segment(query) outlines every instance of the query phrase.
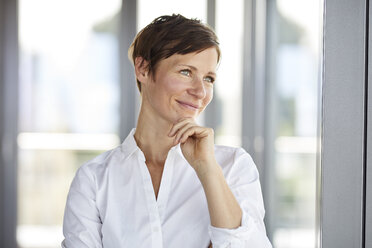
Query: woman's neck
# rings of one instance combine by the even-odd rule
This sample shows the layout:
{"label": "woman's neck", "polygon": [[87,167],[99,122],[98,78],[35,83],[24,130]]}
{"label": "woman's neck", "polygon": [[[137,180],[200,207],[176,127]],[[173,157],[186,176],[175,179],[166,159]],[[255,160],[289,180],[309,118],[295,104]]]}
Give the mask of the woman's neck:
{"label": "woman's neck", "polygon": [[167,137],[173,125],[160,117],[157,118],[153,115],[146,113],[141,109],[138,120],[136,130],[134,136],[138,146],[144,154],[147,162],[148,163],[163,165],[170,149],[173,145],[174,138]]}

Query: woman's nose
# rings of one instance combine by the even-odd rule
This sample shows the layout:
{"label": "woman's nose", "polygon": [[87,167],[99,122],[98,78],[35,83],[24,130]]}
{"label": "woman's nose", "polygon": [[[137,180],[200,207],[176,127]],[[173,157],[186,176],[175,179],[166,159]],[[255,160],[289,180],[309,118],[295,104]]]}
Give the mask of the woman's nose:
{"label": "woman's nose", "polygon": [[204,83],[202,79],[198,77],[194,77],[192,85],[189,90],[189,94],[194,95],[196,98],[201,99],[205,98],[207,93],[206,90]]}

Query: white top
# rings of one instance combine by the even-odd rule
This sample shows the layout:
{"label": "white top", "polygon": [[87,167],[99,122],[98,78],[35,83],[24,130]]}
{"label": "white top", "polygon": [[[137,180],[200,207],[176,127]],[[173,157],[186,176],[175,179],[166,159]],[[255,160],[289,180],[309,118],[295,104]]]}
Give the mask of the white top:
{"label": "white top", "polygon": [[270,248],[271,245],[267,237],[263,221],[264,215],[264,209],[258,172],[254,163],[249,155],[241,148],[236,148],[221,146],[215,146],[215,156],[222,169],[227,182],[240,205],[243,211],[243,216],[241,226],[235,229],[218,228],[211,226],[206,198],[201,184],[194,170],[185,159],[179,145],[170,149],[166,159],[157,199],[156,199],[150,175],[146,165],[144,155],[135,142],[133,129],[123,143],[115,149],[104,153],[80,167],[73,181],[68,195],[64,218],[63,231],[65,239],[62,243],[62,247],[71,248],[81,248],[85,247],[94,248],[102,247],[109,248],[172,248],[176,247],[195,248],[207,248],[212,241],[213,248],[252,248]]}

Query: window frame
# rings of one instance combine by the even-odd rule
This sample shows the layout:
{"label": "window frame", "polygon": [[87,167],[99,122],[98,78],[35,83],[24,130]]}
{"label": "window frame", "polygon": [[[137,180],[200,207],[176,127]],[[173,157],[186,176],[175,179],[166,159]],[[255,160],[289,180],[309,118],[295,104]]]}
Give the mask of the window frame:
{"label": "window frame", "polygon": [[17,219],[17,142],[18,127],[14,124],[18,122],[18,1],[4,0],[0,2],[0,102],[0,194],[0,243],[2,247],[17,247],[16,237]]}
{"label": "window frame", "polygon": [[365,179],[367,143],[366,136],[367,128],[366,124],[367,112],[367,77],[368,73],[367,62],[368,21],[367,0],[348,1],[326,0],[324,5],[323,58],[322,118],[321,153],[321,196],[319,196],[321,217],[320,222],[320,247],[365,247],[365,197],[366,183]]}

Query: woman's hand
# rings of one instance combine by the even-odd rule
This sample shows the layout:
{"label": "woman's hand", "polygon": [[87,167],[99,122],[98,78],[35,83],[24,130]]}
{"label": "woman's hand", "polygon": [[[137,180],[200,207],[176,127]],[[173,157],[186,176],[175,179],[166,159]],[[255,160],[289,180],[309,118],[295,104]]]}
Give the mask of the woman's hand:
{"label": "woman's hand", "polygon": [[202,127],[196,124],[192,118],[186,118],[188,119],[183,119],[174,125],[167,136],[174,137],[174,145],[181,143],[181,149],[184,156],[189,163],[195,170],[198,175],[203,175],[208,172],[212,169],[217,165],[215,158],[214,151],[214,132],[212,128]]}
{"label": "woman's hand", "polygon": [[212,226],[222,228],[234,229],[240,226],[242,218],[242,211],[239,204],[230,189],[225,179],[222,169],[216,160],[214,153],[214,134],[213,129],[199,126],[195,123],[193,119],[189,118],[188,119],[184,119],[173,125],[168,135],[174,138],[174,145],[181,142],[181,148],[185,158],[194,169],[200,180],[206,196]]}

